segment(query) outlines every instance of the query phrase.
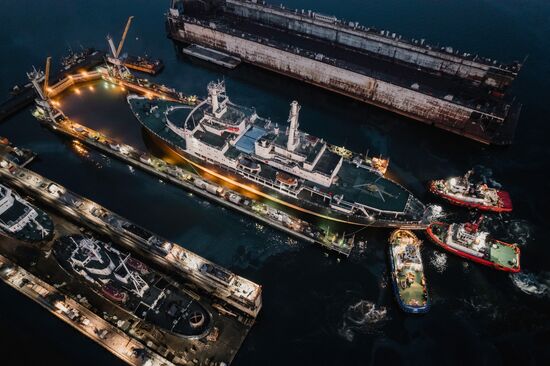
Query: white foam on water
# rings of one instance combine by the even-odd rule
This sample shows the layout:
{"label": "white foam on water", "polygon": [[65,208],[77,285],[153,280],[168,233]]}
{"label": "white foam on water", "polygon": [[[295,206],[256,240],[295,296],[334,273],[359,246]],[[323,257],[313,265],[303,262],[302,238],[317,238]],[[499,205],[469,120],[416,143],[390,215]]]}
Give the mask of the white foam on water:
{"label": "white foam on water", "polygon": [[430,264],[436,269],[438,273],[443,273],[447,268],[447,259],[448,257],[446,253],[443,253],[434,251],[431,256],[430,259]]}
{"label": "white foam on water", "polygon": [[364,300],[360,300],[360,301],[348,307],[344,314],[344,318],[340,327],[338,330],[338,334],[349,342],[353,341],[357,334],[371,334],[378,331],[384,322],[385,323],[389,318],[386,307],[377,307],[374,303]]}
{"label": "white foam on water", "polygon": [[510,278],[516,287],[523,292],[527,294],[532,295],[539,297],[550,297],[550,273],[545,272],[538,275],[533,273],[523,272],[518,273],[510,274]]}

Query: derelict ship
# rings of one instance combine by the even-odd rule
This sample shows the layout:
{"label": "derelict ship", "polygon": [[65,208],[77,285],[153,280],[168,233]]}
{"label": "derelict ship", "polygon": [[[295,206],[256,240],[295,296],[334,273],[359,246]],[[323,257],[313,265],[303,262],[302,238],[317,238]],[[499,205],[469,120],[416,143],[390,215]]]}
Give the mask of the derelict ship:
{"label": "derelict ship", "polygon": [[53,250],[54,256],[60,265],[71,274],[75,273],[91,283],[91,287],[103,296],[134,315],[174,335],[189,338],[200,338],[206,335],[211,328],[211,316],[205,308],[180,289],[176,288],[169,280],[130,255],[94,238],[80,235],[71,235],[59,239],[54,243]]}
{"label": "derelict ship", "polygon": [[198,45],[265,69],[276,72],[373,105],[483,143],[492,144],[511,144],[521,107],[509,93],[509,88],[522,68],[522,62],[504,63],[465,52],[460,52],[452,47],[441,47],[430,44],[424,40],[408,40],[393,32],[366,27],[358,23],[304,9],[292,9],[258,0],[173,0],[165,17],[169,37],[184,44]]}
{"label": "derelict ship", "polygon": [[50,239],[53,235],[53,223],[48,214],[29,203],[9,188],[0,184],[0,231],[19,240],[34,242]]}
{"label": "derelict ship", "polygon": [[426,207],[408,191],[397,183],[384,177],[388,163],[387,159],[366,157],[329,144],[323,140],[298,130],[298,119],[300,107],[297,102],[292,102],[287,128],[257,115],[254,109],[232,103],[226,95],[224,83],[210,83],[208,87],[209,97],[195,106],[191,106],[130,95],[128,101],[135,115],[144,127],[169,145],[187,161],[204,172],[265,198],[299,211],[340,222],[361,225],[412,227],[424,226]]}

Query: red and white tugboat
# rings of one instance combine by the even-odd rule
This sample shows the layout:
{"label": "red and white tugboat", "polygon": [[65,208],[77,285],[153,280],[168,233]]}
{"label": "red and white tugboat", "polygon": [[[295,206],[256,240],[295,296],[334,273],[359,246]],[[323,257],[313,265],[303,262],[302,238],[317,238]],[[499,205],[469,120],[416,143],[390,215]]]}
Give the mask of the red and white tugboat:
{"label": "red and white tugboat", "polygon": [[489,187],[483,182],[473,183],[470,178],[473,172],[469,170],[464,177],[455,177],[444,180],[435,180],[430,182],[430,191],[453,204],[485,211],[498,212],[512,212],[512,203],[508,192]]}
{"label": "red and white tugboat", "polygon": [[427,229],[428,237],[435,243],[450,252],[478,263],[495,268],[495,269],[510,272],[520,272],[520,250],[517,245],[503,242],[489,237],[487,232],[480,231],[479,226],[483,218],[483,215],[474,223],[449,224],[440,222],[432,223]]}

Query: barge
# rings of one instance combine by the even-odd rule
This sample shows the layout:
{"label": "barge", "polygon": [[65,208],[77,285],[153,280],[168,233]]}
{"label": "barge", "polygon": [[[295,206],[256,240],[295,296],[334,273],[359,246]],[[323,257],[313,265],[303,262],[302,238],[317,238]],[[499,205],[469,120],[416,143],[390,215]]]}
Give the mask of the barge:
{"label": "barge", "polygon": [[446,47],[441,48],[429,45],[425,40],[406,40],[390,31],[364,27],[358,23],[347,21],[315,12],[273,6],[261,1],[251,0],[173,0],[166,16],[166,26],[169,37],[185,44],[195,44],[228,54],[250,64],[307,82],[486,144],[506,145],[512,142],[521,107],[507,92],[522,67],[520,62],[503,63]]}

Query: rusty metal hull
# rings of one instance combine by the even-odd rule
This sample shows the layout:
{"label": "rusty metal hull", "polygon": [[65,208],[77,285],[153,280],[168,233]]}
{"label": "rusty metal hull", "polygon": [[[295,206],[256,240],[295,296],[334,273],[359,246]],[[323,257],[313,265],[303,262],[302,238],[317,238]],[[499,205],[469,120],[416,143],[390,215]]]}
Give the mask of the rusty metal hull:
{"label": "rusty metal hull", "polygon": [[[399,62],[384,60],[361,51],[340,46],[343,40],[328,42],[318,29],[310,28],[311,34],[305,37],[302,30],[294,32],[287,27],[305,27],[298,20],[278,28],[256,15],[252,17],[249,11],[245,17],[230,10],[217,9],[195,16],[170,12],[167,17],[167,30],[171,38],[181,42],[200,45],[238,57],[243,61],[353,98],[486,144],[506,145],[512,142],[520,108],[520,104],[507,102],[504,98],[504,89],[480,85],[481,81],[490,79],[491,70],[483,69],[483,75],[478,72],[481,66],[474,68],[471,61],[466,68],[466,61],[460,61],[464,75],[452,76],[411,67]],[[451,69],[456,61],[447,59],[446,68]],[[440,57],[453,58],[444,54]]]}

